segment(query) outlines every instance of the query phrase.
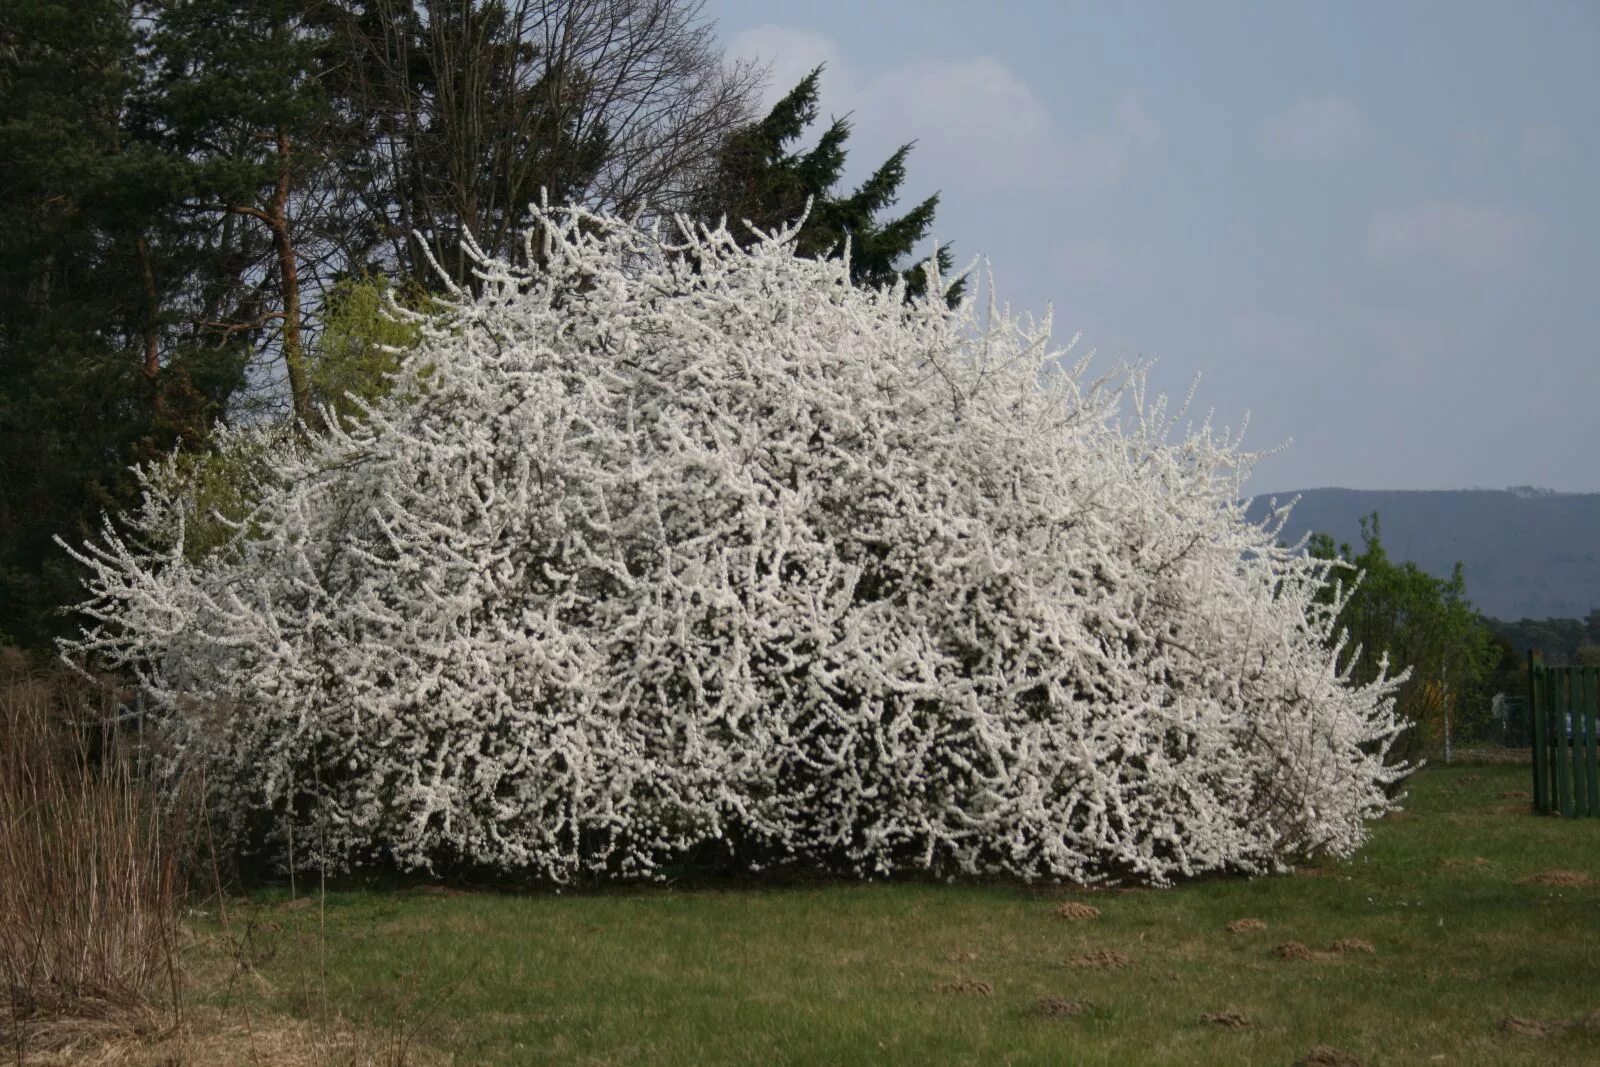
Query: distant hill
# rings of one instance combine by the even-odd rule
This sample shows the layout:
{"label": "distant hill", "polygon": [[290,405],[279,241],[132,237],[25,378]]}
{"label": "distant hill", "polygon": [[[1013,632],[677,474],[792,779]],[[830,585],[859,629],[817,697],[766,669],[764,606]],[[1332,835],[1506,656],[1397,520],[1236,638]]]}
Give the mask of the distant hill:
{"label": "distant hill", "polygon": [[1376,491],[1329,488],[1264,494],[1251,501],[1251,517],[1265,517],[1270,496],[1282,503],[1300,495],[1284,535],[1290,543],[1307,531],[1329,533],[1337,543],[1348,543],[1359,550],[1361,516],[1379,512],[1382,541],[1392,559],[1413,561],[1430,574],[1445,576],[1458,559],[1464,566],[1468,598],[1488,617],[1507,620],[1553,617],[1583,618],[1600,605],[1600,494],[1569,494],[1515,486],[1509,490]]}

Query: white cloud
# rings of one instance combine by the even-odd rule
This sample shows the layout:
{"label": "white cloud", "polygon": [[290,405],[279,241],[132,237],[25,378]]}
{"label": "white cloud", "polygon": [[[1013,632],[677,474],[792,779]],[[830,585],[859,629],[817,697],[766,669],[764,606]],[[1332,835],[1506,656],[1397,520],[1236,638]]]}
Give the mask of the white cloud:
{"label": "white cloud", "polygon": [[916,141],[914,169],[920,174],[937,175],[939,185],[962,184],[998,192],[1104,188],[1125,177],[1137,156],[1159,142],[1161,129],[1136,96],[1125,94],[1097,129],[1064,131],[1045,102],[1004,64],[986,56],[951,61],[919,62],[863,75],[843,60],[838,44],[829,37],[794,27],[766,25],[736,34],[728,44],[729,55],[771,63],[772,77],[764,103],[769,106],[819,63],[828,64],[822,80],[823,117],[849,113],[855,131],[851,146],[864,154],[853,163],[884,156],[908,140]]}
{"label": "white cloud", "polygon": [[887,71],[862,86],[859,127],[873,142],[897,144],[910,139],[917,140],[916,159],[931,172],[941,175],[978,173],[985,181],[1010,187],[1038,187],[1053,184],[1050,177],[1065,166],[1065,146],[1059,129],[1043,102],[999,62],[986,57],[952,62],[922,63]]}
{"label": "white cloud", "polygon": [[837,79],[849,76],[842,68],[837,43],[827,36],[799,28],[767,23],[739,32],[728,42],[727,52],[730,57],[755,61],[768,68],[768,78],[761,103],[762,109],[769,109],[813,69],[825,63],[824,88],[829,90]]}
{"label": "white cloud", "polygon": [[1544,237],[1545,225],[1540,217],[1518,209],[1450,201],[1439,201],[1404,209],[1381,212],[1370,223],[1367,236],[1368,252],[1375,258],[1387,262],[1446,269],[1466,274],[1499,275],[1514,273],[1526,266]]}
{"label": "white cloud", "polygon": [[1264,124],[1261,133],[1262,145],[1269,154],[1309,160],[1332,160],[1350,157],[1360,151],[1366,139],[1366,124],[1359,110],[1347,100],[1333,95],[1299,101]]}

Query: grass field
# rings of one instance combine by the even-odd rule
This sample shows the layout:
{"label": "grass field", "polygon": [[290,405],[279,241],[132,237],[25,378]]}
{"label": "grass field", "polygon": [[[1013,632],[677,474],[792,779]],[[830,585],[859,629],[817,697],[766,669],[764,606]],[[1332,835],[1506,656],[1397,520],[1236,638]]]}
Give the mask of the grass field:
{"label": "grass field", "polygon": [[[311,1019],[333,1016],[398,1044],[409,1039],[420,1059],[469,1064],[1291,1064],[1324,1045],[1319,1063],[1576,1064],[1600,1061],[1600,999],[1600,886],[1527,882],[1552,869],[1600,877],[1600,824],[1529,815],[1527,770],[1507,765],[1425,769],[1413,779],[1406,811],[1377,825],[1371,843],[1353,859],[1259,880],[1210,880],[1167,890],[1081,890],[930,884],[835,884],[726,890],[655,888],[572,894],[338,888],[311,902],[285,907],[286,891],[263,891],[231,911],[229,924],[195,918],[194,967],[227,976],[202,995],[215,1008]],[[1098,918],[1066,919],[1055,912],[1066,901],[1098,908]],[[1311,958],[1283,958],[1278,949],[1292,941],[1307,947]],[[1229,932],[1238,919],[1259,919],[1265,929]]]}

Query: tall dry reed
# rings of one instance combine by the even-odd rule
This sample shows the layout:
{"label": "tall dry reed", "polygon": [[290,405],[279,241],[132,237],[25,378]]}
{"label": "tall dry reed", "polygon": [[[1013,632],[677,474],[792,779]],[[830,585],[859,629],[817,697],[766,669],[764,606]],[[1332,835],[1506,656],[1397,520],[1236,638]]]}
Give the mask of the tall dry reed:
{"label": "tall dry reed", "polygon": [[26,1031],[57,1028],[70,1018],[156,1018],[179,1005],[176,948],[179,903],[183,894],[183,806],[173,804],[140,774],[138,745],[116,721],[117,702],[110,690],[62,673],[27,672],[14,662],[0,665],[0,984],[0,1033],[20,1058]]}

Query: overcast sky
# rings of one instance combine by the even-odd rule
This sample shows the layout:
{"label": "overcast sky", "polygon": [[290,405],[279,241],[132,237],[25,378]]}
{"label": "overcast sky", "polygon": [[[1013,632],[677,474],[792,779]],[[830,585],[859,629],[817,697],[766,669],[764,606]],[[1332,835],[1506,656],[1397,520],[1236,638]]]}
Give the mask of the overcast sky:
{"label": "overcast sky", "polygon": [[852,114],[848,178],[856,182],[902,142],[916,140],[901,205],[941,192],[936,232],[962,262],[979,253],[991,259],[1001,295],[1023,309],[1053,304],[1058,335],[1081,331],[1103,358],[1156,357],[1159,387],[1181,394],[1200,372],[1198,404],[1232,426],[1249,411],[1248,447],[1294,443],[1259,465],[1251,489],[1500,487],[1528,483],[1570,491],[1600,491],[1600,2],[1097,3],[917,0],[710,0],[728,54],[772,62],[771,102],[823,61],[823,116]]}

